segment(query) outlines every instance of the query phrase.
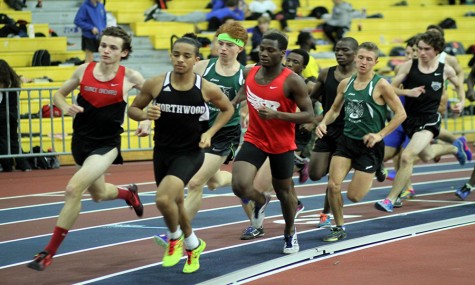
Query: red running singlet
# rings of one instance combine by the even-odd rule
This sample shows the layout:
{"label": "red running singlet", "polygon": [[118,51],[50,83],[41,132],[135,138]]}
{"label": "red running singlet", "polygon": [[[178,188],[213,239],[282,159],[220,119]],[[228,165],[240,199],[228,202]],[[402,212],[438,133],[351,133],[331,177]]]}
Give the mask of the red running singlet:
{"label": "red running singlet", "polygon": [[280,112],[294,113],[297,107],[295,102],[285,97],[284,90],[284,84],[285,80],[292,72],[289,68],[284,68],[281,74],[278,76],[267,85],[261,85],[255,82],[255,75],[262,66],[255,66],[250,70],[245,84],[249,113],[249,126],[245,135],[244,140],[255,145],[260,149],[268,153],[274,154],[278,154],[290,151],[296,149],[295,138],[295,124],[287,121],[276,119],[266,120],[259,118],[258,109],[263,106],[267,107]]}

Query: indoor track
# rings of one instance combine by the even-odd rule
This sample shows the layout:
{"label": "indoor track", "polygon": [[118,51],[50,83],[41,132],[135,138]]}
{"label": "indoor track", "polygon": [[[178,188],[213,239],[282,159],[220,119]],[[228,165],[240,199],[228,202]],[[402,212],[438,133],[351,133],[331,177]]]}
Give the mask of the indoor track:
{"label": "indoor track", "polygon": [[[52,265],[42,272],[31,270],[25,266],[48,242],[63,202],[63,189],[76,168],[67,166],[54,170],[35,170],[31,172],[0,173],[0,276],[2,284],[215,284],[243,283],[260,284],[400,284],[448,284],[472,284],[472,269],[475,264],[475,194],[463,202],[454,196],[454,191],[468,180],[474,166],[471,162],[462,167],[452,158],[447,157],[435,164],[420,164],[414,168],[413,183],[418,196],[392,213],[383,213],[374,208],[373,203],[386,197],[391,181],[380,183],[375,181],[372,189],[361,203],[351,203],[345,198],[345,208],[347,239],[334,243],[326,243],[320,240],[329,230],[315,228],[323,203],[326,180],[297,185],[297,192],[306,209],[296,221],[300,248],[299,254],[283,255],[283,223],[279,202],[274,196],[266,211],[265,236],[251,241],[240,241],[240,234],[249,223],[237,199],[228,186],[213,192],[206,190],[202,208],[192,224],[196,234],[207,242],[207,248],[201,256],[201,269],[192,275],[181,273],[185,258],[173,268],[162,268],[161,261],[164,250],[153,242],[152,235],[166,233],[164,221],[154,203],[155,188],[151,162],[136,162],[110,168],[105,180],[120,185],[135,183],[139,186],[140,196],[145,207],[144,217],[140,219],[120,200],[96,203],[85,195],[80,217],[60,248]],[[345,189],[351,172],[342,188]]]}

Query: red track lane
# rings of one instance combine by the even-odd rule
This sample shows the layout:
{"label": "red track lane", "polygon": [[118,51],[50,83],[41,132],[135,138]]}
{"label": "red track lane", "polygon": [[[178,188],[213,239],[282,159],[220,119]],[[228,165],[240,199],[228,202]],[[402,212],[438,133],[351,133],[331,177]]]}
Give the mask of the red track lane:
{"label": "red track lane", "polygon": [[272,275],[247,283],[251,285],[298,284],[328,284],[341,285],[345,284],[359,285],[382,284],[388,285],[419,284],[443,285],[448,284],[473,284],[474,280],[473,269],[475,265],[475,225],[471,225],[401,240],[395,242],[384,244],[358,251],[340,255]]}

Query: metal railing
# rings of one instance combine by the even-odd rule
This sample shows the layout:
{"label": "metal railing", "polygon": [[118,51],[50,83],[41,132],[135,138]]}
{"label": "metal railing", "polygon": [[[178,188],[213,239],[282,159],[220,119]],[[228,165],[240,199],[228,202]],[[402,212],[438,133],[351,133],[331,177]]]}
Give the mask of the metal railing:
{"label": "metal railing", "polygon": [[[70,155],[70,140],[72,136],[72,118],[63,114],[56,118],[51,111],[48,117],[44,117],[41,111],[42,107],[46,105],[52,104],[54,94],[60,88],[57,87],[53,88],[32,88],[10,89],[0,89],[0,91],[3,95],[3,100],[2,105],[6,104],[6,113],[3,120],[0,120],[0,128],[5,127],[7,136],[6,134],[7,149],[6,153],[0,153],[0,158],[30,157],[37,156],[39,153],[31,153],[34,147],[38,145],[43,155]],[[461,135],[475,134],[475,107],[472,103],[466,107],[464,112],[461,116],[455,117],[451,115],[450,108],[445,112],[443,124],[442,126],[456,134]],[[124,118],[121,152],[153,150],[153,132],[149,137],[139,138],[133,134],[138,126],[138,123],[130,119],[124,113],[125,119]],[[10,100],[9,96],[5,96],[6,91],[12,91],[17,93],[18,113],[16,119],[18,122],[18,129],[10,129],[10,114],[14,110],[10,110],[9,104]],[[15,153],[11,151],[11,135],[13,131],[18,131],[18,137],[19,151]],[[455,93],[449,89],[449,106],[457,101]],[[78,91],[76,89],[68,98],[71,102],[75,102]],[[128,100],[130,104],[137,92],[133,91],[129,95]]]}
{"label": "metal railing", "polygon": [[444,120],[441,126],[450,131],[454,134],[463,135],[471,135],[475,134],[475,117],[474,119],[475,111],[475,102],[471,102],[466,99],[466,103],[463,112],[460,116],[454,116],[450,108],[451,106],[459,101],[456,91],[450,85],[447,91],[449,95],[448,96],[447,110],[444,114]]}
{"label": "metal railing", "polygon": [[[0,130],[3,126],[6,130],[6,145],[7,151],[0,153],[0,158],[32,157],[38,155],[38,153],[31,153],[34,147],[39,146],[42,155],[71,155],[70,147],[73,129],[72,124],[72,117],[61,113],[59,116],[55,115],[52,107],[53,97],[59,87],[54,88],[40,88],[0,89],[4,102],[0,103],[6,106],[6,112],[5,116],[0,117]],[[153,150],[153,133],[149,136],[141,138],[137,137],[134,133],[138,126],[138,122],[131,120],[124,113],[124,117],[121,152],[149,150]],[[16,92],[17,106],[18,111],[15,119],[10,117],[10,113],[15,114],[15,110],[11,110],[10,103],[11,98],[5,94],[8,92]],[[11,139],[13,132],[17,132],[18,136],[19,152],[12,152],[12,143]],[[71,102],[75,102],[78,90],[76,90],[66,98]],[[50,111],[48,116],[44,116],[42,110],[43,106],[49,106]],[[133,90],[129,95],[127,104],[130,104],[136,94]],[[15,120],[19,123],[17,129],[11,129],[12,120]]]}

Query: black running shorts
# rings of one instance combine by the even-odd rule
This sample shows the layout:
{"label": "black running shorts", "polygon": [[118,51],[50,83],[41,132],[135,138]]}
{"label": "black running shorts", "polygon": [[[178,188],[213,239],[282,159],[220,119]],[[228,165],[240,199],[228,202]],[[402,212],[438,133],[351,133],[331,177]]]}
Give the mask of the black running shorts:
{"label": "black running shorts", "polygon": [[72,143],[71,146],[72,150],[72,154],[76,164],[82,166],[84,162],[89,156],[94,155],[103,155],[107,153],[114,148],[118,148],[118,155],[112,164],[123,164],[123,159],[120,150],[121,143],[121,139],[119,136],[118,138],[106,141],[95,142],[90,140],[85,139],[81,139],[73,135]]}
{"label": "black running shorts", "polygon": [[327,134],[321,138],[317,138],[317,139],[314,145],[313,152],[324,152],[333,153],[336,151],[337,143],[338,139],[342,136],[343,130],[343,126],[339,126],[335,127],[331,125],[330,125],[328,126],[327,127]]}
{"label": "black running shorts", "polygon": [[335,156],[339,156],[351,159],[351,166],[356,170],[368,173],[375,173],[381,164],[384,158],[384,142],[383,140],[378,143],[372,148],[368,147],[364,144],[363,140],[356,140],[348,137],[343,134],[338,140],[337,148],[334,154]]}
{"label": "black running shorts", "polygon": [[265,160],[269,157],[270,164],[272,177],[276,179],[286,179],[291,178],[293,174],[294,164],[294,151],[290,151],[279,154],[273,154],[267,153],[263,151],[254,145],[248,142],[244,142],[236,156],[235,161],[245,161],[250,163],[258,169],[261,167]]}
{"label": "black running shorts", "polygon": [[410,138],[417,132],[424,130],[427,130],[433,133],[435,139],[437,138],[440,132],[441,118],[440,113],[430,115],[412,116],[408,116],[406,120],[402,124],[404,130],[409,137]]}
{"label": "black running shorts", "polygon": [[203,163],[204,159],[204,153],[201,149],[196,151],[192,151],[180,153],[176,153],[163,151],[159,151],[155,148],[153,153],[154,171],[155,178],[157,186],[158,186],[164,177],[168,175],[176,176],[183,181],[185,185],[188,184],[189,181],[201,167]]}
{"label": "black running shorts", "polygon": [[204,151],[208,153],[224,157],[225,156],[227,157],[224,164],[227,164],[234,159],[236,152],[240,142],[241,132],[241,126],[240,125],[225,127],[219,130],[213,137],[211,141],[211,146]]}

